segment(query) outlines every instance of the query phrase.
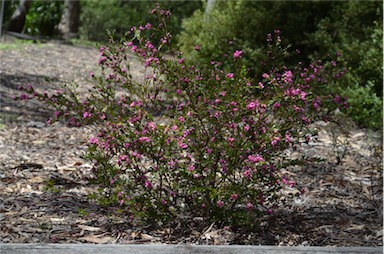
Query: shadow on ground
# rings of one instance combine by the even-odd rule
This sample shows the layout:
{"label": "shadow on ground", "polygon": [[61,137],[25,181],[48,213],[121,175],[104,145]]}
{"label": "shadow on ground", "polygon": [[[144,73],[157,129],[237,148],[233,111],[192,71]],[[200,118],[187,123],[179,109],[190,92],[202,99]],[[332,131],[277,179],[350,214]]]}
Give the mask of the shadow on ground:
{"label": "shadow on ground", "polygon": [[58,88],[59,79],[56,78],[48,80],[46,77],[42,76],[21,73],[17,75],[9,75],[3,74],[0,78],[0,119],[2,123],[13,123],[18,122],[23,123],[32,121],[43,122],[45,123],[53,114],[53,110],[47,109],[44,104],[36,100],[20,101],[15,101],[12,97],[21,95],[24,92],[19,90],[19,86],[24,86],[37,84],[41,87],[48,91],[53,91]]}

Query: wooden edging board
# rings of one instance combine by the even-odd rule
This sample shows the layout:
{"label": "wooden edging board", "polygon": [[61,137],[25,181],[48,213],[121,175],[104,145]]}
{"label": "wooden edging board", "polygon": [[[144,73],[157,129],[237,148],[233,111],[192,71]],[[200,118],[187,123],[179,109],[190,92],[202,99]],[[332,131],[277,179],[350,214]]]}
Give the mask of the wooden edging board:
{"label": "wooden edging board", "polygon": [[296,247],[278,246],[250,246],[230,245],[226,246],[190,245],[159,245],[161,244],[131,245],[113,244],[109,245],[83,244],[4,244],[0,243],[0,254],[81,254],[85,253],[96,254],[183,254],[201,254],[205,253],[218,254],[252,254],[256,253],[267,254],[306,254],[304,253],[324,254],[349,253],[347,254],[360,253],[368,254],[375,253],[383,253],[383,247],[314,247],[300,246]]}

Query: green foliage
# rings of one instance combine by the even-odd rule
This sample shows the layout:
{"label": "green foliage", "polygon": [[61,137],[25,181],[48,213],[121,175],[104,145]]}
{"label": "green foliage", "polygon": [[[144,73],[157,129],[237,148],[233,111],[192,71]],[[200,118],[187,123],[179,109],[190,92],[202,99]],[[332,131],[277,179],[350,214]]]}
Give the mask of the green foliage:
{"label": "green foliage", "polygon": [[349,114],[359,125],[375,129],[382,129],[382,114],[383,78],[383,21],[381,17],[383,12],[382,3],[375,1],[367,1],[361,2],[349,1],[340,5],[332,11],[331,15],[319,22],[317,30],[309,36],[310,42],[317,46],[318,51],[313,54],[314,57],[325,52],[340,52],[348,61],[344,64],[348,69],[347,78],[343,83],[339,83],[334,89],[339,91],[350,100],[350,105]]}
{"label": "green foliage", "polygon": [[33,1],[32,5],[26,17],[26,21],[24,27],[25,32],[28,34],[35,35],[50,36],[54,36],[56,32],[54,27],[59,24],[61,17],[63,6],[63,1],[57,1],[53,0],[45,1],[41,0]]}
{"label": "green foliage", "polygon": [[[271,68],[267,50],[265,46],[265,35],[271,33],[276,29],[280,29],[285,43],[296,47],[302,53],[284,59],[282,65],[293,66],[299,62],[308,63],[326,54],[339,52],[347,61],[344,66],[348,71],[346,80],[337,83],[335,87],[326,89],[336,91],[351,91],[361,85],[366,93],[372,92],[376,94],[364,96],[366,100],[376,98],[382,100],[382,89],[383,80],[382,67],[383,23],[382,19],[383,7],[381,2],[377,1],[269,1],[217,1],[208,16],[201,10],[197,11],[188,19],[183,21],[183,30],[179,37],[180,46],[187,61],[193,64],[209,66],[212,59],[222,62],[225,68],[231,64],[225,56],[226,52],[241,49],[244,53],[244,61],[252,73],[258,76]],[[368,118],[362,121],[361,117],[368,114],[350,115],[364,126],[378,126],[369,121],[379,122],[381,120]],[[203,49],[200,54],[192,49],[197,43]],[[379,116],[382,112],[375,106],[376,113],[370,112],[375,116]],[[376,99],[374,102],[367,101],[359,105],[367,105],[376,104]],[[367,83],[372,84],[372,89],[364,89]],[[358,113],[356,111],[349,111],[350,114]]]}
{"label": "green foliage", "polygon": [[[287,149],[293,149],[310,139],[309,123],[320,119],[328,120],[332,111],[345,108],[347,104],[343,98],[330,94],[323,96],[316,92],[340,80],[334,76],[340,72],[335,66],[318,61],[308,66],[301,64],[291,69],[279,65],[289,53],[281,46],[279,32],[268,37],[268,47],[270,64],[273,68],[259,77],[253,77],[243,62],[243,51],[228,51],[228,71],[223,69],[220,62],[212,62],[208,70],[185,62],[181,51],[171,58],[169,53],[177,51],[172,47],[172,34],[168,32],[166,23],[170,18],[170,13],[157,7],[152,12],[159,19],[158,23],[133,29],[125,38],[117,40],[111,37],[109,45],[100,48],[100,59],[101,75],[91,74],[92,87],[84,100],[80,101],[75,90],[64,84],[64,90],[51,95],[36,92],[31,85],[19,89],[27,91],[15,99],[36,98],[56,108],[55,115],[51,122],[65,120],[71,125],[93,124],[97,132],[90,138],[88,152],[85,158],[93,162],[92,176],[100,188],[93,196],[102,204],[119,206],[130,216],[140,222],[157,222],[182,221],[201,216],[206,222],[224,225],[256,225],[258,217],[265,213],[270,214],[275,207],[283,204],[280,198],[282,188],[294,186],[294,181],[286,178],[279,170],[285,167],[309,161],[305,158],[292,160],[284,154]],[[139,60],[145,70],[142,77],[132,76],[129,57],[133,54]],[[204,52],[204,48],[196,48],[196,52]]]}
{"label": "green foliage", "polygon": [[[81,2],[81,18],[80,35],[83,39],[95,41],[104,42],[108,40],[108,36],[106,36],[106,30],[115,31],[115,36],[122,36],[129,31],[132,26],[140,25],[144,26],[147,22],[151,23],[156,20],[150,15],[150,10],[154,5],[155,1],[134,1],[112,0],[89,0]],[[157,1],[163,6],[170,10],[173,14],[172,18],[173,22],[168,29],[175,34],[179,33],[181,26],[181,20],[191,15],[193,11],[201,6],[201,1],[176,1],[164,0],[162,1]]]}
{"label": "green foliage", "polygon": [[[208,64],[213,59],[219,61],[223,61],[223,54],[227,53],[229,45],[233,49],[240,49],[244,51],[247,65],[252,68],[255,74],[260,74],[272,67],[263,65],[263,63],[268,62],[265,37],[276,29],[281,30],[286,44],[292,44],[301,50],[304,57],[309,52],[313,51],[311,45],[307,45],[305,35],[308,31],[315,30],[318,20],[326,16],[332,7],[334,3],[319,1],[310,2],[256,1],[229,1],[225,2],[217,1],[211,12],[207,15],[202,11],[198,11],[190,18],[183,21],[183,30],[179,39],[181,49],[185,54],[186,59],[194,63],[203,63]],[[201,56],[197,57],[196,53],[192,50],[196,43],[206,50]],[[292,56],[292,59],[285,59],[285,65],[295,65],[298,61],[298,57]],[[299,59],[303,61],[309,62],[309,59]]]}
{"label": "green foliage", "polygon": [[61,190],[54,185],[56,184],[54,180],[49,180],[46,182],[46,186],[43,187],[43,190],[48,192],[55,193],[59,193],[60,191]]}
{"label": "green foliage", "polygon": [[82,208],[78,208],[77,213],[78,211],[78,214],[82,217],[86,217],[90,215],[90,212]]}
{"label": "green foliage", "polygon": [[383,49],[383,21],[381,17],[383,12],[382,3],[375,1],[367,1],[361,2],[349,1],[337,6],[330,15],[319,22],[317,30],[309,35],[309,43],[316,45],[317,51],[313,53],[313,56],[322,55],[326,52],[339,52],[348,59],[349,83],[344,86],[354,86],[356,82],[363,87],[369,82],[373,84],[373,91],[380,97],[382,97],[383,83],[382,65]]}
{"label": "green foliage", "polygon": [[31,41],[19,39],[16,39],[11,42],[2,42],[0,45],[0,50],[7,50],[24,49],[28,45],[33,44],[33,42]]}
{"label": "green foliage", "polygon": [[356,84],[349,87],[343,91],[341,91],[343,95],[347,96],[349,105],[348,112],[357,123],[363,126],[376,130],[381,130],[383,127],[383,100],[375,94],[374,89],[374,84],[369,82],[366,86],[363,86]]}

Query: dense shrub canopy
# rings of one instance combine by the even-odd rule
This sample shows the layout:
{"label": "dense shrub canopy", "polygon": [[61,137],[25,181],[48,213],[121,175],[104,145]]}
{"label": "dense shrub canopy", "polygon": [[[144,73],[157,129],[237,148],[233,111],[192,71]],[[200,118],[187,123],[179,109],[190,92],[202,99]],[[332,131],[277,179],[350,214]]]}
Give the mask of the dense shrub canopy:
{"label": "dense shrub canopy", "polygon": [[[209,62],[213,59],[222,61],[224,65],[231,65],[223,56],[229,51],[237,49],[243,49],[245,61],[255,74],[259,75],[272,67],[265,64],[268,60],[265,44],[265,35],[277,29],[281,30],[285,45],[293,45],[300,50],[300,54],[284,60],[284,65],[289,66],[295,65],[299,61],[306,63],[310,62],[319,57],[329,53],[340,53],[345,60],[343,64],[347,71],[348,80],[333,87],[335,91],[340,91],[346,96],[351,97],[351,105],[350,114],[357,122],[371,128],[382,128],[382,85],[383,81],[382,66],[382,38],[383,22],[382,18],[383,8],[382,3],[378,1],[300,1],[296,2],[288,1],[241,1],[217,1],[208,15],[202,11],[196,11],[193,16],[183,22],[183,30],[179,38],[181,50],[185,52],[186,60],[196,64],[209,66]],[[200,54],[192,50],[196,43],[205,50]],[[364,91],[359,97],[353,90],[360,86],[359,92]]]}
{"label": "dense shrub canopy", "polygon": [[[82,1],[81,23],[81,27],[80,31],[81,35],[84,39],[95,41],[107,41],[106,30],[115,30],[115,35],[123,36],[133,26],[144,25],[148,22],[151,23],[155,21],[153,16],[150,15],[149,10],[154,6],[155,2],[153,1],[133,1],[111,0],[92,0],[88,1]],[[173,22],[169,24],[168,29],[175,34],[179,33],[181,28],[181,20],[190,16],[194,11],[202,6],[201,1],[172,1],[167,0],[163,1],[160,1],[162,6],[171,11]]]}
{"label": "dense shrub canopy", "polygon": [[[36,98],[54,107],[56,111],[50,122],[65,120],[71,125],[93,124],[97,132],[90,138],[88,152],[85,157],[93,163],[92,176],[101,188],[91,196],[103,204],[119,206],[126,215],[139,222],[155,222],[162,223],[174,220],[181,222],[195,218],[201,218],[206,222],[224,225],[255,226],[260,215],[272,213],[276,207],[284,205],[283,199],[293,197],[280,191],[285,188],[293,188],[295,183],[279,169],[306,163],[317,158],[294,158],[286,153],[310,141],[312,132],[308,125],[318,120],[328,121],[336,109],[343,110],[349,106],[343,97],[330,93],[323,96],[317,92],[339,81],[343,74],[338,65],[319,60],[308,65],[299,64],[292,69],[279,64],[291,53],[281,47],[281,39],[279,30],[267,36],[270,70],[255,78],[243,63],[243,53],[240,49],[230,52],[227,61],[232,63],[229,70],[224,70],[221,61],[211,61],[209,71],[183,61],[183,51],[170,58],[168,53],[178,51],[172,47],[172,35],[166,28],[171,13],[157,6],[150,12],[159,19],[158,23],[132,28],[125,38],[116,40],[112,37],[108,45],[100,48],[99,64],[102,72],[98,75],[90,73],[90,80],[94,86],[82,101],[78,97],[75,86],[64,84],[63,89],[53,94],[39,93],[30,85],[22,89],[27,93],[15,98],[22,100]],[[143,76],[136,80],[130,70],[130,58],[133,54],[144,67]],[[203,52],[203,48],[196,46],[194,51]],[[336,54],[335,63],[339,61]]]}

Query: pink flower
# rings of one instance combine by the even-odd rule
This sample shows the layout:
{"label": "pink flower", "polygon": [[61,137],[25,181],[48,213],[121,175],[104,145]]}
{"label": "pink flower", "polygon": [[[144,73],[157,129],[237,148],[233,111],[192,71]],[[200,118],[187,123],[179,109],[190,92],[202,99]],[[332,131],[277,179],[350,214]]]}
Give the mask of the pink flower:
{"label": "pink flower", "polygon": [[256,156],[249,155],[248,158],[249,161],[252,162],[257,163],[264,160],[260,155],[256,155]]}
{"label": "pink flower", "polygon": [[247,110],[255,110],[259,105],[258,101],[254,102],[250,102],[246,107]]}
{"label": "pink flower", "polygon": [[279,102],[276,102],[273,106],[274,109],[276,109],[280,107],[281,106]]}
{"label": "pink flower", "polygon": [[181,115],[178,119],[182,124],[185,120],[186,119],[182,116]]}
{"label": "pink flower", "polygon": [[195,45],[195,49],[196,51],[200,51],[200,49],[199,45]]}
{"label": "pink flower", "polygon": [[251,178],[251,171],[250,170],[246,170],[244,173],[244,177],[247,178]]}
{"label": "pink flower", "polygon": [[134,100],[130,105],[130,107],[135,107],[137,104]]}
{"label": "pink flower", "polygon": [[234,58],[236,59],[240,57],[241,57],[242,53],[242,51],[236,50],[234,53]]}
{"label": "pink flower", "polygon": [[314,109],[317,111],[319,107],[319,104],[316,102],[314,102],[313,105]]}
{"label": "pink flower", "polygon": [[275,137],[272,141],[271,143],[273,147],[274,146],[280,141],[280,137]]}
{"label": "pink flower", "polygon": [[142,143],[147,142],[147,143],[151,141],[151,138],[149,137],[140,137],[139,139],[140,140],[138,141]]}
{"label": "pink flower", "polygon": [[225,76],[230,79],[234,78],[234,74],[233,73],[229,73]]}
{"label": "pink flower", "polygon": [[246,208],[248,211],[253,210],[254,207],[252,203],[247,203]]}
{"label": "pink flower", "polygon": [[84,119],[92,116],[92,114],[88,112],[84,112],[83,115],[83,117]]}
{"label": "pink flower", "polygon": [[98,144],[98,139],[94,137],[91,137],[89,141],[91,144]]}
{"label": "pink flower", "polygon": [[218,201],[217,202],[217,206],[220,208],[224,206],[224,202],[220,200]]}
{"label": "pink flower", "polygon": [[151,122],[150,123],[149,121],[148,126],[152,131],[156,129],[157,127],[157,125],[155,123]]}
{"label": "pink flower", "polygon": [[289,143],[291,141],[291,137],[289,132],[286,132],[285,137],[285,142]]}
{"label": "pink flower", "polygon": [[100,64],[106,60],[107,58],[105,56],[101,56],[99,59],[98,63],[99,61],[99,65]]}
{"label": "pink flower", "polygon": [[283,79],[285,83],[291,84],[293,82],[292,77],[293,79],[293,75],[291,71],[289,70],[290,71],[286,71],[283,75]]}
{"label": "pink flower", "polygon": [[130,158],[126,155],[123,155],[119,157],[119,160],[122,161],[126,161]]}
{"label": "pink flower", "polygon": [[236,200],[238,198],[238,194],[232,194],[230,198],[232,200]]}
{"label": "pink flower", "polygon": [[148,22],[145,26],[145,27],[147,30],[151,29],[152,25],[149,23]]}
{"label": "pink flower", "polygon": [[188,148],[188,145],[184,143],[180,142],[178,144],[180,148],[184,149]]}
{"label": "pink flower", "polygon": [[301,91],[301,98],[304,102],[306,99],[306,93],[303,91]]}
{"label": "pink flower", "polygon": [[148,181],[146,180],[144,184],[144,185],[146,188],[151,189],[152,188],[152,184]]}

